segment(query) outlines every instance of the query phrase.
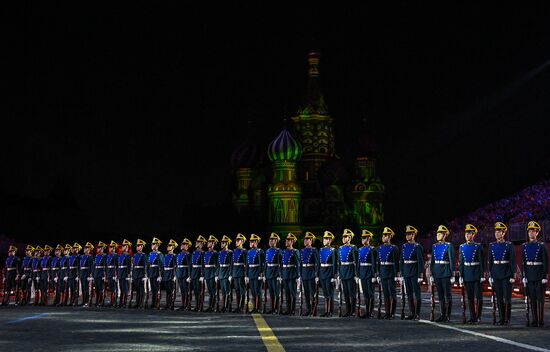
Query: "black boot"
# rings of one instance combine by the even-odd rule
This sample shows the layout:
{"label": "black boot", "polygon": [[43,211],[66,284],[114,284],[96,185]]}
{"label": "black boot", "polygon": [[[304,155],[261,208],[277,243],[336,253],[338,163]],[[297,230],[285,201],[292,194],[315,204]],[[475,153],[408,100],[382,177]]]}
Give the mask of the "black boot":
{"label": "black boot", "polygon": [[505,304],[505,308],[504,313],[505,311],[505,317],[504,324],[506,325],[510,325],[511,309],[511,302]]}
{"label": "black boot", "polygon": [[539,302],[537,303],[538,311],[538,326],[540,327],[544,327],[544,300],[543,302]]}
{"label": "black boot", "polygon": [[241,295],[238,293],[236,293],[236,310],[235,308],[234,313],[241,313]]}
{"label": "black boot", "polygon": [[447,313],[446,305],[444,302],[440,302],[440,307],[441,315],[434,321],[437,322],[442,322],[447,321],[446,313]]}
{"label": "black boot", "polygon": [[531,307],[532,319],[531,326],[534,327],[538,327],[538,316],[537,301],[533,300],[531,302]]}
{"label": "black boot", "polygon": [[449,322],[451,317],[452,304],[452,300],[449,300],[447,303],[447,310],[446,317],[446,321]]}
{"label": "black boot", "polygon": [[370,298],[372,299],[369,299],[369,309],[367,313],[367,318],[372,318],[373,316],[374,306],[375,302],[374,298]]}
{"label": "black boot", "polygon": [[468,304],[470,316],[470,319],[468,320],[468,324],[473,324],[477,323],[477,315],[475,311],[475,304],[474,299],[470,299],[469,297],[468,302]]}
{"label": "black boot", "polygon": [[481,322],[481,318],[483,311],[483,299],[484,298],[480,297],[477,302],[476,317],[476,321],[477,323]]}
{"label": "black boot", "polygon": [[393,320],[395,316],[396,306],[396,300],[394,298],[390,298],[390,303],[389,301],[390,307],[390,317],[387,319]]}
{"label": "black boot", "polygon": [[421,299],[417,299],[416,301],[415,308],[415,316],[414,320],[420,320],[421,303],[422,303]]}
{"label": "black boot", "polygon": [[385,313],[383,317],[383,319],[389,319],[391,315],[391,311],[390,300],[391,299],[387,298],[385,300],[384,298],[384,303]]}
{"label": "black boot", "polygon": [[501,325],[501,326],[505,324],[505,320],[506,308],[505,304],[503,302],[499,302],[497,303],[498,313],[498,320],[496,323],[497,325]]}
{"label": "black boot", "polygon": [[415,301],[411,299],[409,299],[409,305],[411,314],[404,319],[408,320],[412,320],[415,319],[416,310],[415,309]]}

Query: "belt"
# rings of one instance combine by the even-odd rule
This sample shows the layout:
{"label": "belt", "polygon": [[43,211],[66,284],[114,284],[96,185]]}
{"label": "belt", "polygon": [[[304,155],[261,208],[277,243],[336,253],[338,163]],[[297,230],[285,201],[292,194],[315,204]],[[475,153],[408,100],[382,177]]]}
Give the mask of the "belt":
{"label": "belt", "polygon": [[216,265],[210,264],[206,265],[203,266],[206,268],[212,268],[216,267]]}
{"label": "belt", "polygon": [[248,267],[251,268],[258,267],[261,265],[259,264],[249,264]]}
{"label": "belt", "polygon": [[65,270],[69,267],[61,267],[61,270]]}
{"label": "belt", "polygon": [[24,271],[29,271],[32,269],[28,268],[24,268]]}
{"label": "belt", "polygon": [[307,264],[302,264],[302,267],[313,267],[316,265],[311,263],[305,263]]}
{"label": "belt", "polygon": [[355,264],[355,262],[340,262],[341,265],[351,265]]}
{"label": "belt", "polygon": [[280,265],[276,263],[275,263],[267,263],[267,266],[270,267],[275,267]]}
{"label": "belt", "polygon": [[321,267],[330,267],[334,265],[332,264],[327,264],[329,263],[324,264],[326,263],[321,263]]}
{"label": "belt", "polygon": [[42,268],[42,271],[46,271],[50,269],[48,268]]}
{"label": "belt", "polygon": [[360,263],[360,266],[372,266],[372,263]]}
{"label": "belt", "polygon": [[118,266],[119,269],[125,268],[128,266]]}
{"label": "belt", "polygon": [[115,266],[114,265],[110,265],[106,267],[110,269],[111,268],[115,268]]}
{"label": "belt", "polygon": [[543,262],[538,262],[528,261],[527,260],[526,265],[532,266],[536,266],[543,265]]}
{"label": "belt", "polygon": [[59,269],[60,268],[52,268],[52,271],[55,271]]}
{"label": "belt", "polygon": [[69,269],[78,269],[78,267],[76,266],[70,266]]}
{"label": "belt", "polygon": [[7,271],[11,271],[17,269],[15,268],[7,268]]}
{"label": "belt", "polygon": [[242,266],[246,263],[233,263],[233,266]]}
{"label": "belt", "polygon": [[201,265],[192,265],[192,268],[200,268],[203,266]]}
{"label": "belt", "polygon": [[447,264],[451,263],[449,261],[441,260],[435,260],[434,263],[437,264]]}
{"label": "belt", "polygon": [[89,269],[89,267],[80,267],[81,270]]}
{"label": "belt", "polygon": [[297,266],[294,264],[283,264],[283,268],[292,268]]}
{"label": "belt", "polygon": [[158,265],[154,264],[152,265],[149,266],[151,267],[158,267]]}
{"label": "belt", "polygon": [[229,264],[219,264],[220,267],[228,267],[231,265]]}
{"label": "belt", "polygon": [[37,270],[33,270],[33,272],[40,272],[40,269],[35,269]]}
{"label": "belt", "polygon": [[97,266],[94,268],[99,269],[101,269],[105,267],[103,266]]}
{"label": "belt", "polygon": [[499,260],[501,261],[496,260],[492,262],[494,263],[492,264],[507,264],[511,262],[507,260]]}
{"label": "belt", "polygon": [[381,260],[380,265],[384,266],[395,265],[395,263],[391,262],[382,261]]}
{"label": "belt", "polygon": [[187,267],[187,265],[177,265],[178,269],[179,268]]}
{"label": "belt", "polygon": [[418,262],[415,260],[404,260],[403,263],[406,264],[413,264]]}
{"label": "belt", "polygon": [[145,267],[143,266],[135,266],[132,268],[136,269],[140,269]]}
{"label": "belt", "polygon": [[165,271],[173,270],[175,268],[173,267],[165,267],[164,270]]}
{"label": "belt", "polygon": [[464,262],[464,265],[467,266],[477,266],[481,264],[478,262]]}

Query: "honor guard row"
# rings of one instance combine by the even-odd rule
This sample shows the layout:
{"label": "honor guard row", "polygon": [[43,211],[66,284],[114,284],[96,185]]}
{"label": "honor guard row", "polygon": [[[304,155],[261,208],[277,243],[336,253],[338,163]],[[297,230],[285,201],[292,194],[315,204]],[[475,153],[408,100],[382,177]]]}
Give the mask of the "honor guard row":
{"label": "honor guard row", "polygon": [[[225,234],[220,241],[214,236],[197,236],[193,252],[188,251],[193,244],[187,237],[179,244],[172,239],[167,243],[166,254],[160,252],[161,239],[153,238],[149,255],[143,252],[147,243],[141,239],[136,240],[134,255],[129,255],[133,244],[125,239],[119,244],[113,241],[108,245],[100,241],[93,256],[94,245],[88,242],[83,248],[77,243],[53,247],[27,246],[25,256],[21,261],[15,254],[18,248],[10,246],[4,269],[4,292],[2,304],[9,304],[10,295],[15,294],[16,304],[28,305],[34,292],[34,305],[48,305],[49,293],[53,291],[53,306],[91,306],[95,295],[95,306],[147,308],[151,299],[151,307],[160,309],[162,287],[166,293],[164,309],[174,309],[178,289],[181,297],[180,310],[236,312],[294,315],[298,306],[300,316],[317,316],[320,287],[324,298],[323,318],[334,315],[334,302],[338,303],[338,316],[372,318],[376,300],[375,283],[378,290],[377,318],[394,319],[397,307],[401,306],[400,319],[419,320],[422,302],[420,284],[424,279],[424,250],[415,240],[418,230],[409,224],[405,230],[406,241],[400,248],[390,242],[395,234],[391,228],[385,227],[382,232],[382,244],[376,248],[369,244],[373,234],[367,230],[362,231],[360,249],[351,243],[355,233],[348,229],[343,230],[341,247],[332,247],[335,236],[327,230],[322,237],[323,245],[319,250],[313,246],[317,238],[311,231],[304,234],[304,249],[293,248],[298,238],[292,233],[286,234],[284,249],[279,248],[280,235],[273,233],[268,237],[268,247],[265,251],[259,248],[261,237],[251,233],[248,249],[243,248],[247,238],[240,233],[236,236],[234,250],[229,248],[233,241]],[[542,227],[532,220],[527,226],[529,241],[522,245],[522,270],[528,326],[543,326],[544,304],[548,267],[548,256],[545,244],[537,240]],[[497,222],[494,227],[496,241],[489,245],[487,275],[492,288],[493,324],[507,325],[510,321],[512,284],[514,280],[514,245],[504,239],[508,228],[503,222]],[[481,286],[485,279],[485,255],[482,244],[474,242],[478,229],[469,223],[465,228],[465,242],[458,248],[458,269],[461,292],[463,322],[476,323],[480,321],[483,303]],[[437,242],[433,244],[428,279],[431,296],[430,321],[449,322],[452,309],[452,285],[455,281],[455,248],[446,239],[450,232],[443,224],[436,231]],[[440,316],[435,318],[435,290],[440,304]],[[466,305],[471,318],[466,319]],[[206,293],[209,301],[204,308]],[[180,250],[178,254],[173,253],[179,245]],[[219,241],[221,250],[216,250]]]}

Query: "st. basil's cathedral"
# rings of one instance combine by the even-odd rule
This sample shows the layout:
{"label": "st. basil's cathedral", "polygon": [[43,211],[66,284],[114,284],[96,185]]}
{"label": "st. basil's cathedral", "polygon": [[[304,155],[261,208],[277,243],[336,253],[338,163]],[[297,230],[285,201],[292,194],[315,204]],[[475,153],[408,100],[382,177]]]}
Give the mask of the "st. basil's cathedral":
{"label": "st. basil's cathedral", "polygon": [[320,56],[318,52],[310,52],[307,56],[308,74],[304,98],[294,117],[289,120],[274,140],[269,143],[267,150],[259,148],[259,144],[248,139],[235,149],[230,159],[235,179],[232,201],[233,206],[240,215],[261,218],[268,228],[255,230],[273,232],[285,236],[289,231],[299,236],[309,230],[319,237],[326,229],[337,235],[345,228],[351,228],[357,235],[363,228],[379,235],[384,219],[384,186],[377,174],[377,147],[368,130],[361,131],[353,147],[353,161],[346,164],[337,154],[332,120],[321,89],[319,68]]}

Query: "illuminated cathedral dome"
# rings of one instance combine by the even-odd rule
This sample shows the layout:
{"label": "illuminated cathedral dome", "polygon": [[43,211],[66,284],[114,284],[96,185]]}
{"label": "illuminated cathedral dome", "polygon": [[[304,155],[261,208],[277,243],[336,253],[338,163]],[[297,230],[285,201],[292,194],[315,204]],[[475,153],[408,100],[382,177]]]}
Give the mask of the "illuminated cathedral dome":
{"label": "illuminated cathedral dome", "polygon": [[289,161],[294,162],[299,161],[302,153],[302,148],[300,144],[290,133],[286,127],[285,127],[277,137],[269,144],[267,153],[269,158],[272,162],[279,161]]}

